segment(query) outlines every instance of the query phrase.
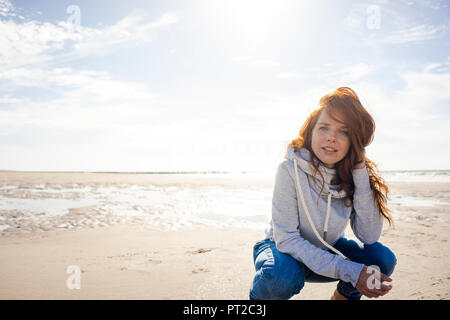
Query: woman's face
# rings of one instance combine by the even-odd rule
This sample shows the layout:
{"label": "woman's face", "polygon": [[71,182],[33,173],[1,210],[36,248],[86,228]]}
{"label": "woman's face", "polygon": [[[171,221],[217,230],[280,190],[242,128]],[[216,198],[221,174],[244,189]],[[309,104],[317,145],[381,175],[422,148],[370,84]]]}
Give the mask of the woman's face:
{"label": "woman's face", "polygon": [[335,164],[345,157],[350,147],[350,141],[347,128],[343,122],[339,122],[330,117],[324,109],[321,113],[315,126],[312,131],[312,149],[317,158],[328,168],[334,168]]}

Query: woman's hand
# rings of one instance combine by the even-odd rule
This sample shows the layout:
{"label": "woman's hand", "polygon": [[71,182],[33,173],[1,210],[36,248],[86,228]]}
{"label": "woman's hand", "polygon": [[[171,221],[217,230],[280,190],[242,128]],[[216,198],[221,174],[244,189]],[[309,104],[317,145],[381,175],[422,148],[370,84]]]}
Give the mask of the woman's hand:
{"label": "woman's hand", "polygon": [[392,285],[385,285],[379,281],[386,281],[390,282],[393,280],[379,271],[380,280],[376,278],[375,269],[368,269],[368,267],[364,265],[359,277],[358,281],[356,285],[356,289],[362,294],[370,298],[377,298],[386,294],[392,289]]}
{"label": "woman's hand", "polygon": [[365,165],[365,149],[363,149],[361,162],[357,162],[354,167],[355,169],[359,169],[364,167]]}

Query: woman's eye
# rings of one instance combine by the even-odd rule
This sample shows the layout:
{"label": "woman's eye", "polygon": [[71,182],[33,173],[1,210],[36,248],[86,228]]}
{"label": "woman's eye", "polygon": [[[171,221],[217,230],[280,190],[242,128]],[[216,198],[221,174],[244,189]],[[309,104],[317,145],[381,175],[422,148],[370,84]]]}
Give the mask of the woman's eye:
{"label": "woman's eye", "polygon": [[347,136],[348,136],[349,132],[347,131],[346,131],[343,130],[339,132],[343,134]]}
{"label": "woman's eye", "polygon": [[323,130],[321,131],[327,130],[327,127],[321,126],[323,127],[319,127],[319,130]]}

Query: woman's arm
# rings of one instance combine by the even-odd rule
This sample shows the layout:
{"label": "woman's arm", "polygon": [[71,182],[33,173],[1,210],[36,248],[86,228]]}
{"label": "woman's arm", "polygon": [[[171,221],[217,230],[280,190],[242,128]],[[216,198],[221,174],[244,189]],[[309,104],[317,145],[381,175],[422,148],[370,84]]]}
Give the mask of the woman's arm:
{"label": "woman's arm", "polygon": [[355,190],[353,198],[353,209],[351,215],[351,227],[356,237],[362,242],[366,244],[371,244],[377,242],[381,234],[383,226],[383,218],[375,202],[372,190],[370,186],[369,175],[363,162],[361,167],[356,166],[352,173],[355,186]]}
{"label": "woman's arm", "polygon": [[284,253],[289,254],[299,261],[303,263],[314,272],[321,275],[349,282],[356,286],[363,265],[358,263],[346,260],[338,255],[331,253],[312,244],[300,235],[300,229],[298,211],[297,193],[295,187],[295,182],[289,172],[288,167],[293,165],[292,160],[286,160],[278,166],[275,182],[272,203],[272,213],[273,237],[278,250]]}

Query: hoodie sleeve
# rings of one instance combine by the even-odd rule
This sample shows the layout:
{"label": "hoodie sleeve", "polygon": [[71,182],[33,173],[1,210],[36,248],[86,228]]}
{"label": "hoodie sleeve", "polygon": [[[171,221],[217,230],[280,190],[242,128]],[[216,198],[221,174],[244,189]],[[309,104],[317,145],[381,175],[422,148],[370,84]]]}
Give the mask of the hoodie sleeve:
{"label": "hoodie sleeve", "polygon": [[370,186],[369,176],[366,167],[358,169],[354,169],[352,173],[355,186],[355,190],[353,200],[353,209],[351,215],[351,227],[356,237],[364,244],[374,244],[380,237],[383,226],[383,218],[374,200],[373,192]]}
{"label": "hoodie sleeve", "polygon": [[310,269],[317,274],[336,279],[340,279],[346,282],[351,282],[355,287],[363,266],[364,265],[344,259],[338,255],[331,253],[312,244],[300,235],[297,195],[295,185],[293,178],[289,173],[286,160],[280,164],[277,170],[273,193],[272,208],[273,238],[279,251],[291,255],[297,260],[303,263]]}

